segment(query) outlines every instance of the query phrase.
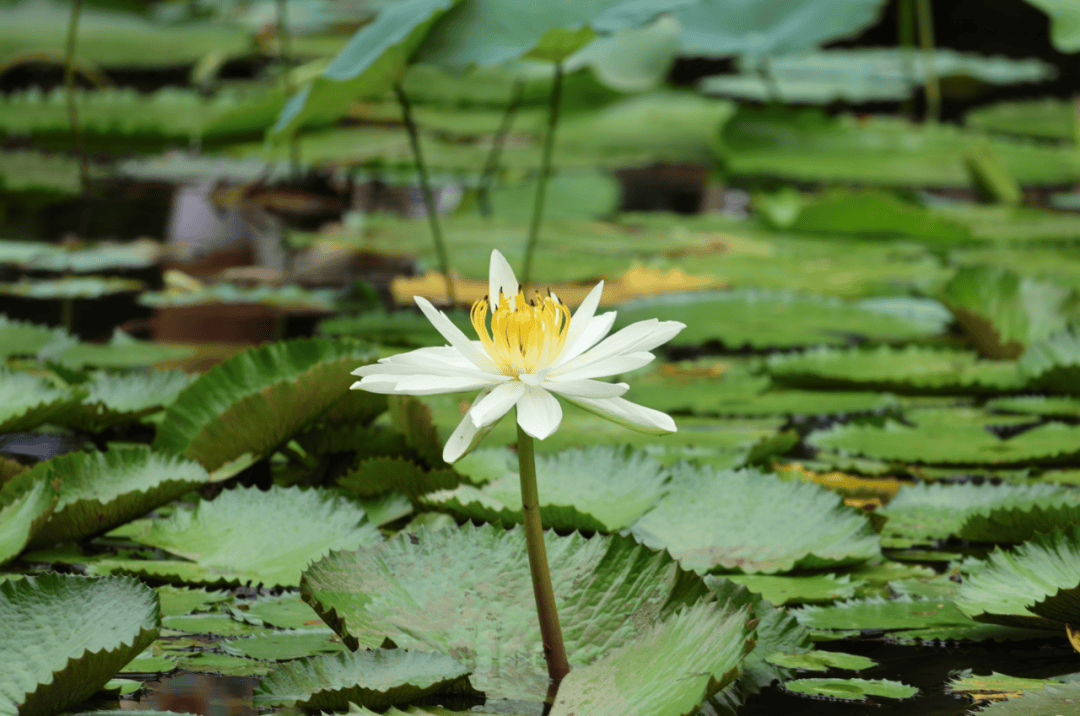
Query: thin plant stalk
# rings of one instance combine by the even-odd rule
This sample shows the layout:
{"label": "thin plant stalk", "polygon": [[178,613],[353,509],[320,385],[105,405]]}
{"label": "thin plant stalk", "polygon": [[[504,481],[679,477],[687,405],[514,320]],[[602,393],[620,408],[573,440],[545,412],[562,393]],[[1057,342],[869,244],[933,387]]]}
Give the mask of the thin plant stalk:
{"label": "thin plant stalk", "polygon": [[782,94],[771,65],[767,57],[761,57],[757,65],[757,70],[765,88],[768,102],[774,104],[782,102]]}
{"label": "thin plant stalk", "polygon": [[477,198],[481,215],[486,217],[492,215],[492,208],[490,198],[491,185],[498,168],[503,148],[508,135],[523,97],[525,84],[524,80],[517,80],[495,136],[479,180]]}
{"label": "thin plant stalk", "polygon": [[561,681],[570,672],[557,611],[546,553],[539,503],[533,438],[517,426],[519,467],[527,549],[540,627],[544,655],[549,675],[549,686],[545,702],[549,706],[553,703]]}
{"label": "thin plant stalk", "polygon": [[926,120],[935,123],[940,120],[941,108],[941,90],[935,62],[935,42],[931,0],[916,0],[917,14],[920,41],[924,60],[925,76]]}
{"label": "thin plant stalk", "polygon": [[83,4],[81,0],[72,0],[67,36],[64,69],[64,79],[68,113],[73,135],[75,152],[79,167],[80,187],[82,203],[82,215],[80,223],[80,236],[87,231],[89,192],[89,161],[85,149],[77,105],[75,81],[75,55],[79,23]]}
{"label": "thin plant stalk", "polygon": [[528,286],[530,281],[533,257],[538,239],[543,212],[547,183],[552,172],[551,165],[555,139],[555,132],[559,118],[563,73],[562,62],[556,62],[549,108],[549,119],[544,139],[540,171],[525,252],[524,263],[521,280],[524,286]]}
{"label": "thin plant stalk", "polygon": [[[292,96],[294,92],[291,73],[291,57],[290,53],[291,37],[288,25],[287,0],[276,0],[276,8],[278,47],[278,65],[286,98]],[[294,131],[289,138],[290,167],[294,176],[300,173],[300,147],[298,133]]]}
{"label": "thin plant stalk", "polygon": [[[917,80],[912,52],[915,47],[914,0],[899,0],[897,4],[898,44],[901,49],[901,67],[902,77],[914,88],[917,84]],[[901,112],[910,119],[914,120],[914,107],[910,97],[901,103]]]}
{"label": "thin plant stalk", "polygon": [[1074,114],[1073,137],[1074,145],[1080,152],[1080,91],[1074,95]]}
{"label": "thin plant stalk", "polygon": [[413,118],[409,101],[400,84],[396,84],[394,90],[402,112],[403,121],[406,128],[417,169],[427,216],[441,271],[444,276],[448,300],[451,306],[455,305],[456,300],[453,283],[450,273],[449,261],[438,215],[437,209],[421,147],[417,128]]}

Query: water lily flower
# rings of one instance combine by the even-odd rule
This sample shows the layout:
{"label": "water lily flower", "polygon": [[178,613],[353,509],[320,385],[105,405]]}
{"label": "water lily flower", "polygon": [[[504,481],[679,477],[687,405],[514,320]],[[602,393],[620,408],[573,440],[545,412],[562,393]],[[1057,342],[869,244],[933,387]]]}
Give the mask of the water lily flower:
{"label": "water lily flower", "polygon": [[425,395],[481,390],[447,442],[442,458],[451,463],[469,451],[494,424],[516,405],[518,426],[529,436],[542,440],[556,431],[562,419],[562,409],[556,395],[602,417],[640,431],[660,434],[677,431],[669,415],[631,402],[621,397],[630,386],[598,380],[640,368],[655,359],[650,351],[673,337],[686,326],[678,321],[644,320],[609,335],[617,313],[596,314],[603,288],[603,281],[593,288],[574,314],[552,293],[527,298],[504,256],[495,249],[490,258],[489,295],[473,304],[470,317],[479,339],[473,341],[423,297],[414,297],[421,310],[449,344],[391,356],[352,372],[362,378],[350,387],[384,394]]}

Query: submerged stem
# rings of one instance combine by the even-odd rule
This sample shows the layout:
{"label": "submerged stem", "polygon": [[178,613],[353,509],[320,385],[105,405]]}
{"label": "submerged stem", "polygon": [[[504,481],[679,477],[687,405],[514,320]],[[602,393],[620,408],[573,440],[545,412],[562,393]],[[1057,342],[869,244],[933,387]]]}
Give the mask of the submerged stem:
{"label": "submerged stem", "polygon": [[526,248],[521,282],[524,286],[528,286],[531,276],[532,261],[538,239],[544,204],[547,183],[551,174],[551,167],[555,136],[555,131],[559,117],[563,71],[561,62],[556,62],[549,109],[549,119],[544,140],[540,171]]}
{"label": "submerged stem", "polygon": [[498,169],[499,162],[504,145],[523,97],[525,84],[524,80],[517,80],[497,131],[479,180],[477,195],[481,216],[490,216],[492,212],[490,197],[490,190],[494,176]]}
{"label": "submerged stem", "polygon": [[452,307],[455,303],[455,294],[449,266],[449,261],[442,233],[435,202],[422,152],[416,125],[412,116],[411,106],[405,93],[400,84],[395,84],[394,89],[397,99],[402,111],[402,116],[409,138],[418,173],[420,184],[430,228],[441,270],[444,276],[448,300]]}
{"label": "submerged stem", "polygon": [[549,675],[549,688],[545,701],[548,706],[552,705],[560,683],[570,670],[566,654],[549,571],[540,513],[533,439],[519,425],[517,429],[519,465],[525,530],[530,568],[542,639],[544,655]]}

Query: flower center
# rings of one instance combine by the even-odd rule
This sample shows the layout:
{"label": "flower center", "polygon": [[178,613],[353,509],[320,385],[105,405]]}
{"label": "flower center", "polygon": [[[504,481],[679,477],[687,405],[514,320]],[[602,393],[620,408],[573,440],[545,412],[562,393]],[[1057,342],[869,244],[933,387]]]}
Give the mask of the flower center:
{"label": "flower center", "polygon": [[560,354],[565,343],[570,320],[570,311],[558,298],[549,292],[546,297],[535,296],[532,300],[527,300],[522,290],[509,297],[502,293],[498,307],[491,314],[489,334],[487,316],[490,306],[488,297],[476,301],[471,308],[471,321],[483,346],[502,374],[516,377],[522,374],[530,374],[546,367]]}

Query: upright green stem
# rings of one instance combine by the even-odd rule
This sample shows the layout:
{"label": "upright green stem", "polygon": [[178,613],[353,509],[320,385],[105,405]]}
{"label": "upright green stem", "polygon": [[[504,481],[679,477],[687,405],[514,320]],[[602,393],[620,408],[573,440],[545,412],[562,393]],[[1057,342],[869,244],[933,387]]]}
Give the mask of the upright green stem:
{"label": "upright green stem", "polygon": [[543,645],[543,650],[549,673],[549,687],[546,699],[547,704],[553,704],[560,683],[570,670],[560,627],[546,553],[541,520],[536,476],[533,438],[525,433],[519,424],[517,429],[519,465],[527,549]]}
{"label": "upright green stem", "polygon": [[767,96],[768,103],[773,104],[782,102],[782,95],[774,73],[767,57],[762,56],[757,63],[757,70],[765,88]]}
{"label": "upright green stem", "polygon": [[1080,91],[1074,95],[1074,138],[1074,145],[1077,150],[1080,150]]}
{"label": "upright green stem", "polygon": [[525,255],[521,281],[524,286],[528,286],[531,276],[532,261],[538,238],[542,217],[547,183],[550,178],[556,128],[559,116],[563,70],[561,62],[556,62],[552,91],[550,96],[549,121],[545,135],[540,170]]}
{"label": "upright green stem", "polygon": [[936,69],[934,48],[935,44],[931,0],[916,0],[917,10],[917,18],[925,68],[926,119],[936,124],[940,119],[941,107],[941,93],[938,75]]}
{"label": "upright green stem", "polygon": [[83,206],[79,233],[84,234],[87,229],[89,193],[89,162],[85,149],[79,118],[75,88],[75,54],[79,24],[82,7],[82,0],[72,0],[67,37],[64,71],[64,76],[68,114],[72,129],[75,152],[79,166],[80,186]]}
{"label": "upright green stem", "polygon": [[444,276],[448,300],[452,307],[455,303],[455,295],[450,270],[449,261],[440,225],[435,202],[422,152],[417,128],[412,116],[410,103],[400,84],[395,84],[394,90],[402,112],[403,121],[407,131],[418,172],[420,184],[430,228],[441,270]]}
{"label": "upright green stem", "polygon": [[518,80],[515,84],[512,94],[501,121],[480,177],[477,196],[481,215],[490,216],[492,212],[490,200],[490,189],[494,176],[497,171],[503,147],[512,125],[523,96],[525,84],[523,80]]}
{"label": "upright green stem", "polygon": [[[282,84],[286,97],[291,97],[294,91],[291,74],[290,35],[288,24],[287,5],[287,0],[276,0],[277,31],[278,41],[278,63]],[[294,175],[299,174],[300,168],[300,148],[298,132],[294,132],[289,136],[290,164],[291,170]]]}
{"label": "upright green stem", "polygon": [[[898,44],[902,52],[901,59],[901,66],[902,76],[913,89],[917,85],[917,81],[912,53],[915,47],[914,0],[897,0]],[[901,103],[901,112],[910,119],[914,121],[914,112],[913,103],[909,97]]]}

